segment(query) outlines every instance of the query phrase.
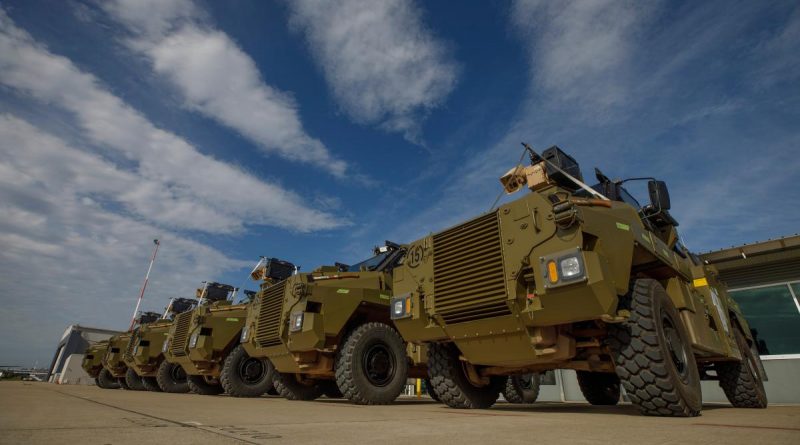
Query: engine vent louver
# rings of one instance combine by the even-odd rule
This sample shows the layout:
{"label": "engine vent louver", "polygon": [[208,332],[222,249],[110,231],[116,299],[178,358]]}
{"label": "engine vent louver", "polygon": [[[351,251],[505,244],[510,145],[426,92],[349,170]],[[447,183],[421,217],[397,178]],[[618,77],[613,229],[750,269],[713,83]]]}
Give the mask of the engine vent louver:
{"label": "engine vent louver", "polygon": [[495,211],[433,236],[434,296],[435,311],[448,323],[459,323],[511,314],[506,302],[505,276],[498,216]]}
{"label": "engine vent louver", "polygon": [[256,341],[259,347],[268,347],[281,345],[280,330],[281,315],[284,297],[284,293],[287,283],[286,279],[263,291],[263,294],[260,300],[259,315],[258,321],[256,327]]}
{"label": "engine vent louver", "polygon": [[175,320],[175,329],[171,344],[170,345],[170,350],[173,356],[185,356],[186,354],[187,338],[190,324],[194,311],[188,311],[178,315]]}

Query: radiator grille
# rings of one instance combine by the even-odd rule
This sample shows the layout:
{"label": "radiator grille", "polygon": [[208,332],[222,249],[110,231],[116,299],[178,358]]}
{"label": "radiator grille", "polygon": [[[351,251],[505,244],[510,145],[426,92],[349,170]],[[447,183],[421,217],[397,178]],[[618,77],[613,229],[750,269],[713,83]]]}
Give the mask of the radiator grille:
{"label": "radiator grille", "polygon": [[186,356],[187,336],[194,311],[188,311],[178,315],[175,320],[175,329],[171,344],[170,345],[170,350],[173,356]]}
{"label": "radiator grille", "polygon": [[261,347],[266,347],[275,346],[281,344],[280,333],[281,309],[282,309],[284,292],[287,284],[287,279],[265,290],[261,299],[258,323],[256,327],[256,342]]}
{"label": "radiator grille", "polygon": [[493,212],[433,236],[434,258],[434,303],[436,311],[447,323],[459,323],[511,314],[506,302],[506,294],[501,240],[497,212]]}

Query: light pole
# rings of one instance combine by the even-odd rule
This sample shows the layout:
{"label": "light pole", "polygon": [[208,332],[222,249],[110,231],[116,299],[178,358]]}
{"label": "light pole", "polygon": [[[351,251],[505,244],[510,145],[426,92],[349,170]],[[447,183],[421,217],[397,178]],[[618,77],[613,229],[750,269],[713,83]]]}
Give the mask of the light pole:
{"label": "light pole", "polygon": [[153,240],[155,246],[152,257],[150,261],[149,265],[137,302],[132,318],[129,330],[132,330],[135,323],[136,316],[139,310],[143,297],[146,288],[148,283],[150,273],[156,257],[160,243],[158,239]]}

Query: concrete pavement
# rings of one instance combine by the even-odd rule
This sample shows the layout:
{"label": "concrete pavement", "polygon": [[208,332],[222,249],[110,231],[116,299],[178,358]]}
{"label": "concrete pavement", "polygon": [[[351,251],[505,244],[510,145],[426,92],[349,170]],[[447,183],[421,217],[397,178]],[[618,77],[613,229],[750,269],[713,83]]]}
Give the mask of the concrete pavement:
{"label": "concrete pavement", "polygon": [[428,399],[402,398],[392,406],[356,406],[341,400],[320,399],[314,402],[293,402],[270,396],[254,399],[238,399],[225,396],[203,396],[100,389],[92,386],[74,386],[21,382],[0,382],[0,444],[47,444],[70,443],[95,444],[167,443],[182,444],[345,444],[358,443],[403,444],[413,442],[420,444],[488,444],[507,443],[586,444],[592,443],[637,444],[721,444],[728,445],[762,443],[777,444],[800,444],[800,406],[772,406],[765,410],[736,409],[721,405],[707,405],[701,417],[680,419],[643,417],[632,406],[596,407],[585,404],[542,403],[522,406],[500,403],[490,410],[476,411],[453,410]]}

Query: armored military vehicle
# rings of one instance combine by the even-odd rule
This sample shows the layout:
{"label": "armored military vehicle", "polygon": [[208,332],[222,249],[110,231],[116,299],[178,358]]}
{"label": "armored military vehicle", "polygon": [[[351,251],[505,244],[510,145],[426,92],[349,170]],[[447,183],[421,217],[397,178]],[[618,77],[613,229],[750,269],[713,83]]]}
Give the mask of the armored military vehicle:
{"label": "armored military vehicle", "polygon": [[[582,393],[591,404],[610,405],[618,403],[621,383],[631,401],[645,415],[694,416],[701,412],[701,379],[717,379],[734,407],[765,407],[767,403],[762,381],[766,377],[746,321],[711,267],[703,264],[680,243],[665,182],[649,178],[612,181],[596,169],[598,184],[591,188],[584,183],[577,162],[555,146],[540,155],[526,145],[532,165],[515,167],[500,179],[508,194],[527,187],[531,192],[473,219],[410,243],[404,263],[395,269],[390,314],[406,341],[428,345],[428,368],[435,390],[444,403],[455,408],[488,408],[495,402],[508,376],[557,369],[576,369]],[[623,186],[634,180],[646,180],[650,203],[642,207]]]}
{"label": "armored military vehicle", "polygon": [[[225,360],[238,344],[238,340],[246,317],[249,302],[234,304],[230,299],[234,296],[236,289],[230,285],[213,282],[209,282],[197,290],[198,306],[193,310],[178,315],[172,325],[167,341],[163,347],[166,361],[170,363],[180,365],[187,375],[187,381],[190,391],[197,394],[212,395],[222,393],[225,388],[221,385],[220,374]],[[267,375],[268,367],[263,365],[262,370],[256,369],[262,361],[247,366],[241,371],[248,375],[249,382],[264,389],[258,395],[269,390],[271,386]],[[249,297],[255,296],[250,292]]]}
{"label": "armored military vehicle", "polygon": [[[129,369],[136,373],[146,390],[158,392],[162,391],[176,393],[189,391],[185,373],[179,365],[160,367],[164,361],[163,346],[175,317],[179,314],[193,309],[197,301],[193,299],[183,298],[173,298],[170,302],[162,315],[155,320],[141,325],[134,330],[126,352],[125,359]],[[148,313],[149,317],[158,316],[158,314]]]}
{"label": "armored military vehicle", "polygon": [[[137,315],[135,322],[134,328],[126,334],[125,347],[121,351],[121,355],[122,363],[118,365],[121,370],[124,365],[125,370],[122,379],[126,383],[122,388],[134,390],[148,390],[142,378],[133,368],[133,352],[138,343],[139,331],[146,326],[160,319],[160,314],[153,312],[144,312]],[[115,360],[118,355],[114,354]]]}
{"label": "armored military vehicle", "polygon": [[[325,394],[331,397],[343,396],[358,404],[390,404],[401,392],[408,377],[425,377],[424,359],[419,363],[424,347],[415,347],[416,363],[409,355],[406,344],[392,325],[387,309],[392,289],[392,271],[402,260],[406,249],[402,246],[387,242],[385,247],[377,248],[373,257],[354,265],[337,264],[318,268],[309,273],[296,274],[264,290],[253,303],[241,336],[242,345],[248,356],[268,358],[275,368],[273,380],[276,391],[289,400],[311,400]],[[258,273],[271,275],[269,267]]]}
{"label": "armored military vehicle", "polygon": [[[226,393],[235,397],[256,397],[266,393],[277,394],[274,388],[273,379],[274,367],[266,357],[251,357],[240,343],[242,336],[240,331],[235,345],[224,358],[220,376],[220,381]],[[291,276],[297,270],[292,263],[274,258],[262,257],[251,273],[251,277],[255,277],[261,282],[259,292],[251,296],[247,312],[249,314],[253,302],[261,298],[275,284]],[[243,327],[246,320],[242,320]]]}
{"label": "armored military vehicle", "polygon": [[108,348],[106,353],[102,360],[103,366],[108,372],[117,382],[122,389],[144,389],[138,386],[131,388],[126,381],[126,376],[128,368],[124,358],[131,336],[130,332],[126,332],[112,336],[109,340]]}
{"label": "armored military vehicle", "polygon": [[89,376],[95,379],[96,385],[101,388],[108,389],[118,389],[119,385],[107,369],[103,368],[103,358],[108,351],[109,341],[100,341],[90,345],[85,352],[82,363],[82,367]]}

